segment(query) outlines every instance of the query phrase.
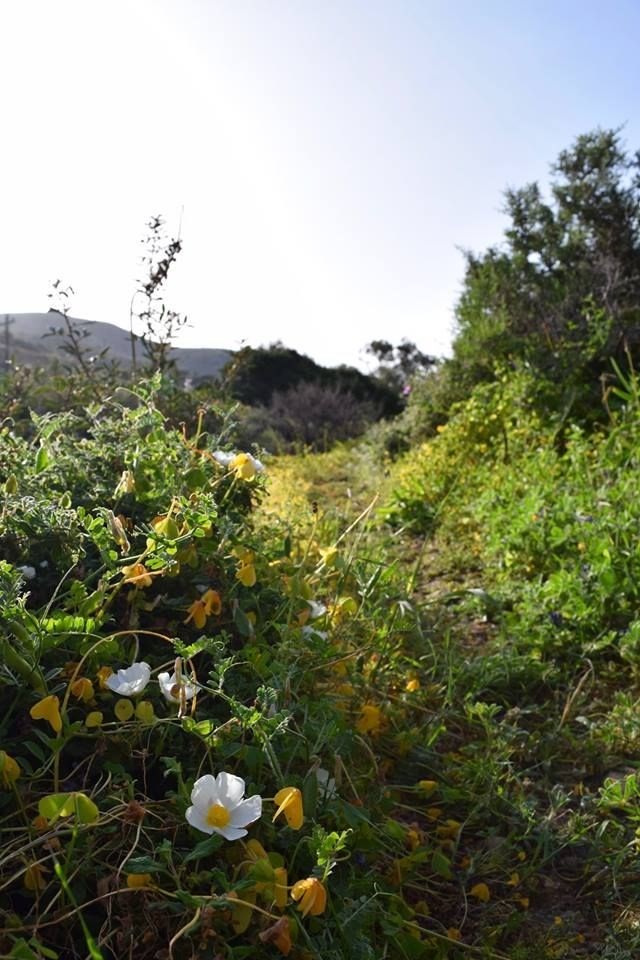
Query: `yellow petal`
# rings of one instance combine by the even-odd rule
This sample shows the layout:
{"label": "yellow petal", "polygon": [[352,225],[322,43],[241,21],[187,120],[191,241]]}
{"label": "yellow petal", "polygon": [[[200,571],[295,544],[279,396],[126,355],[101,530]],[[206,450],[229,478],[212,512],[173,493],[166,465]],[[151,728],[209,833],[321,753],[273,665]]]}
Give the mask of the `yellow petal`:
{"label": "yellow petal", "polygon": [[134,707],[131,701],[127,699],[119,699],[114,707],[114,712],[118,720],[122,722],[128,722],[134,714]]}
{"label": "yellow petal", "polygon": [[62,730],[62,721],[59,708],[59,698],[53,695],[49,695],[36,703],[31,707],[30,712],[31,717],[36,720],[41,719],[47,720],[56,734]]}
{"label": "yellow petal", "polygon": [[304,815],[302,799],[302,795],[299,789],[294,787],[284,787],[276,793],[273,801],[279,805],[272,819],[272,823],[283,812],[289,827],[296,830],[301,828],[304,822]]}
{"label": "yellow petal", "polygon": [[129,874],[126,879],[127,887],[130,889],[137,889],[150,886],[152,885],[152,878],[150,874]]}
{"label": "yellow petal", "polygon": [[21,769],[17,761],[1,749],[0,754],[0,786],[7,789],[20,777]]}
{"label": "yellow petal", "polygon": [[92,711],[86,716],[85,723],[86,727],[91,728],[96,728],[102,725],[103,721],[103,713],[100,711]]}
{"label": "yellow petal", "polygon": [[482,902],[489,902],[491,895],[488,887],[485,883],[481,882],[473,886],[470,891],[470,895]]}
{"label": "yellow petal", "polygon": [[153,704],[149,701],[143,700],[136,704],[135,713],[137,719],[144,723],[151,723],[154,718],[154,709]]}
{"label": "yellow petal", "polygon": [[94,695],[93,684],[88,678],[80,677],[71,684],[71,692],[74,697],[85,702],[85,703],[93,699]]}

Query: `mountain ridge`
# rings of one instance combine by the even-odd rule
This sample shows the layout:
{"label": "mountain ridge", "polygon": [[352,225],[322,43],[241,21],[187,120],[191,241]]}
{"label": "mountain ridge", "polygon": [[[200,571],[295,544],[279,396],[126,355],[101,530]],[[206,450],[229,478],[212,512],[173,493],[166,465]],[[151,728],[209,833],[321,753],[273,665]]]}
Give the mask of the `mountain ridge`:
{"label": "mountain ridge", "polygon": [[[64,325],[64,316],[59,311],[50,310],[45,313],[0,313],[0,354],[4,366],[11,362],[31,366],[48,366],[56,359],[63,359],[61,348],[65,338],[56,332]],[[87,331],[85,345],[97,355],[104,350],[108,351],[107,358],[121,364],[128,369],[133,365],[130,332],[114,324],[101,321],[92,321],[69,317],[74,324]],[[217,376],[231,357],[232,351],[219,348],[187,348],[173,347],[170,351],[170,358],[175,361],[178,371],[186,377],[196,381]],[[139,335],[136,340],[138,362],[142,363],[144,355]]]}

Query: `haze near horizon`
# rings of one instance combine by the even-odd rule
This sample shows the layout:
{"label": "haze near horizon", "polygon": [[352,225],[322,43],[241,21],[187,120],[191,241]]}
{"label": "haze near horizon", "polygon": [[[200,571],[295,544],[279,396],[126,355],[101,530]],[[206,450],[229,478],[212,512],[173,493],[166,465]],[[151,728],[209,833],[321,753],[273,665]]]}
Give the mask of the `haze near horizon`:
{"label": "haze near horizon", "polygon": [[0,313],[45,311],[51,282],[59,278],[74,288],[73,315],[127,326],[146,220],[162,213],[170,233],[180,231],[185,246],[166,286],[167,305],[188,315],[190,323],[176,345],[229,348],[279,340],[325,364],[364,364],[362,347],[372,339],[412,339],[424,351],[443,355],[450,347],[454,304],[465,265],[459,247],[480,250],[502,238],[502,190],[535,179],[547,183],[549,164],[578,135],[595,127],[622,127],[630,150],[640,146],[636,44],[640,10],[634,3],[544,2],[516,6],[503,0],[446,2],[263,2],[140,0],[91,6],[70,0],[53,5],[38,1],[0,6],[6,76],[3,169]]}

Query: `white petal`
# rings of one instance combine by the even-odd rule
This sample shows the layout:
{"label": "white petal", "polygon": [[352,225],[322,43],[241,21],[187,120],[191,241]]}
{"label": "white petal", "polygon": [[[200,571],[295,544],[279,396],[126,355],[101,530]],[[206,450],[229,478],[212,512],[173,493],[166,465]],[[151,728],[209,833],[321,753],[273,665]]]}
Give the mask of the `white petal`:
{"label": "white petal", "polygon": [[220,834],[226,839],[231,841],[234,840],[239,839],[247,835],[248,831],[244,829],[238,828],[228,824],[225,828],[216,828],[215,832]]}
{"label": "white petal", "polygon": [[221,465],[227,467],[234,458],[236,453],[225,453],[224,451],[216,450],[212,455],[215,460]]}
{"label": "white petal", "polygon": [[207,823],[205,814],[201,810],[194,806],[190,806],[186,811],[185,815],[186,819],[190,825],[199,830],[208,834],[212,834],[214,832],[214,828]]}
{"label": "white petal", "polygon": [[213,775],[208,774],[201,777],[195,782],[191,795],[191,801],[198,809],[206,814],[211,806],[219,802],[218,791],[216,779]]}
{"label": "white petal", "polygon": [[230,826],[237,827],[244,827],[260,818],[262,811],[262,799],[259,795],[255,795],[239,803],[231,812]]}
{"label": "white petal", "polygon": [[226,772],[220,772],[216,779],[218,795],[221,803],[228,809],[235,807],[241,801],[245,791],[245,783],[242,778]]}

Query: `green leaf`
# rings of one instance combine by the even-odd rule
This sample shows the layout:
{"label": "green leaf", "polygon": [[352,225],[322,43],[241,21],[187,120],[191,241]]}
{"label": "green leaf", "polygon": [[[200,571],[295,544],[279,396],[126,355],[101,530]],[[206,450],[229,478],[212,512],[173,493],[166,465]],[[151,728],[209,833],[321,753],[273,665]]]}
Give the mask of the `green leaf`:
{"label": "green leaf", "polygon": [[142,874],[146,873],[150,874],[159,873],[165,869],[162,864],[149,857],[150,856],[144,856],[135,857],[128,860],[125,868],[127,874]]}
{"label": "green leaf", "polygon": [[195,847],[183,858],[183,862],[186,863],[199,859],[207,857],[216,852],[223,845],[223,838],[219,835],[213,833],[210,837],[197,843]]}
{"label": "green leaf", "polygon": [[452,880],[451,862],[440,850],[435,850],[432,858],[431,865],[434,872],[445,879]]}
{"label": "green leaf", "polygon": [[245,637],[251,636],[252,630],[250,622],[245,613],[240,606],[237,606],[234,611],[234,623],[240,634]]}

